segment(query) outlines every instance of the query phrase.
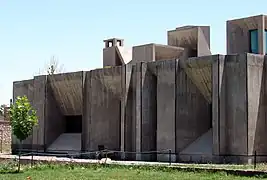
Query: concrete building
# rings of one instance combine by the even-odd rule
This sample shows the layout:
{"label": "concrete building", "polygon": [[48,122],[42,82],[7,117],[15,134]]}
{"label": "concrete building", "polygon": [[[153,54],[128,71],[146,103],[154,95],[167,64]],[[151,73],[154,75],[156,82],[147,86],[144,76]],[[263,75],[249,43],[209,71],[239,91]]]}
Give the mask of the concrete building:
{"label": "concrete building", "polygon": [[260,15],[256,16],[251,17],[232,20],[227,21],[227,54],[243,53],[244,52],[250,53],[261,54],[265,55],[267,52],[267,16],[265,15]]}
{"label": "concrete building", "polygon": [[[101,145],[110,150],[125,152],[118,154],[118,157],[135,160],[168,161],[170,156],[161,152],[172,151],[171,161],[195,161],[232,162],[241,163],[252,162],[255,150],[259,156],[256,161],[265,161],[267,153],[267,144],[265,140],[267,116],[265,110],[267,99],[267,80],[266,67],[267,59],[265,55],[249,54],[246,47],[228,34],[228,55],[211,55],[210,48],[210,28],[206,26],[185,26],[168,32],[168,45],[150,44],[135,46],[130,50],[124,47],[123,40],[114,38],[105,41],[105,47],[103,51],[103,68],[94,70],[51,75],[36,76],[30,80],[18,81],[14,82],[13,99],[18,96],[27,95],[37,112],[39,119],[39,126],[34,129],[33,135],[23,142],[23,148],[48,152],[63,151],[97,151]],[[16,151],[19,142],[13,137],[12,149]],[[228,33],[231,28],[233,21],[227,22]],[[143,153],[141,152],[153,151],[158,153]],[[262,38],[258,38],[258,42],[263,42]],[[248,33],[249,29],[241,31]],[[242,40],[247,41],[247,35]],[[136,154],[126,152],[138,152]]]}

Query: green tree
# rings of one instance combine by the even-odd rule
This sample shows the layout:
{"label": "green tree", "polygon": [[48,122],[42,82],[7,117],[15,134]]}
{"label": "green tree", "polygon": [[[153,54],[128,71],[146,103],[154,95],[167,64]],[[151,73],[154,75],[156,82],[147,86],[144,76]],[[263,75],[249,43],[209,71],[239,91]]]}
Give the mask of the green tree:
{"label": "green tree", "polygon": [[[25,96],[22,97],[18,96],[15,102],[10,108],[10,119],[12,130],[12,132],[20,142],[20,146],[22,141],[32,134],[33,127],[37,125],[38,124],[38,120],[36,114],[36,112],[32,107],[27,97]],[[20,160],[21,148],[19,148],[19,162]],[[19,163],[18,172],[20,169],[20,161]]]}

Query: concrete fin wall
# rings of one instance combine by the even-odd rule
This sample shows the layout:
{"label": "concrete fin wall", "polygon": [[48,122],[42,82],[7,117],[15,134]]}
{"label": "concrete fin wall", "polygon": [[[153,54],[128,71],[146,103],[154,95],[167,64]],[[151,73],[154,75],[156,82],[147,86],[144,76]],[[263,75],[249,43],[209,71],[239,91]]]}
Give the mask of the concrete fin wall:
{"label": "concrete fin wall", "polygon": [[[157,109],[157,79],[155,75],[149,67],[149,63],[141,63],[141,102],[141,134],[142,138],[141,143],[141,151],[155,151],[156,149],[156,135]],[[143,159],[146,160],[151,160],[156,159],[156,155],[143,155]]]}
{"label": "concrete fin wall", "polygon": [[91,94],[92,89],[91,84],[92,86],[91,79],[92,81],[91,76],[92,72],[90,71],[88,72],[83,72],[83,107],[82,112],[83,110],[82,123],[82,127],[81,144],[81,148],[83,151],[88,150],[90,150],[90,135],[91,127],[90,129],[91,117],[91,104],[92,92]]}
{"label": "concrete fin wall", "polygon": [[[132,152],[136,151],[135,150],[135,97],[135,92],[136,82],[134,76],[135,78],[135,70],[136,70],[135,66],[131,64],[128,64],[122,67],[122,90],[121,121],[121,151]],[[125,153],[125,158],[130,159],[135,159],[135,155],[130,153]]]}
{"label": "concrete fin wall", "polygon": [[113,67],[109,68],[94,70],[90,72],[89,71],[90,75],[86,75],[84,86],[86,87],[86,91],[84,93],[86,100],[90,100],[85,102],[85,107],[88,113],[84,114],[83,125],[89,126],[89,132],[85,133],[85,135],[83,131],[83,137],[87,138],[82,142],[84,150],[98,150],[98,145],[103,145],[107,148],[111,150],[120,150],[120,137],[121,97],[121,67]]}
{"label": "concrete fin wall", "polygon": [[82,113],[82,79],[83,73],[81,72],[74,72],[74,73],[54,74],[56,75],[48,76],[49,82],[59,107],[60,107],[61,111],[63,115],[81,115]]}
{"label": "concrete fin wall", "polygon": [[32,142],[33,146],[37,146],[33,148],[37,150],[44,150],[44,139],[45,115],[45,108],[46,100],[47,76],[38,76],[34,77],[34,83],[33,81],[34,87],[34,92],[33,107],[37,112],[38,121],[38,125],[33,131],[33,140]]}
{"label": "concrete fin wall", "polygon": [[[14,82],[13,85],[14,89],[13,94],[13,98],[14,102],[15,100],[18,96],[27,96],[28,99],[32,106],[33,104],[34,92],[33,79],[29,80]],[[22,148],[32,149],[31,148],[32,140],[32,136],[29,136],[27,139],[22,142]],[[19,140],[13,135],[12,136],[12,149],[17,149],[19,144]]]}
{"label": "concrete fin wall", "polygon": [[[161,61],[156,63],[157,75],[157,113],[157,151],[163,151],[169,149],[173,150],[171,152],[176,152],[175,136],[176,134],[175,130],[176,112],[176,78],[177,64],[178,66],[177,60],[170,60],[168,61]],[[169,160],[169,155],[158,154],[158,160],[160,161]],[[176,159],[174,156],[173,158],[174,162]]]}
{"label": "concrete fin wall", "polygon": [[266,144],[267,126],[266,106],[267,100],[267,79],[266,64],[267,56],[264,57],[259,55],[247,54],[247,83],[248,91],[247,89],[248,107],[248,155],[253,155],[255,150],[258,155],[262,155],[267,156],[267,142]]}
{"label": "concrete fin wall", "polygon": [[224,70],[221,84],[220,107],[220,113],[219,126],[220,131],[219,135],[220,149],[220,155],[247,155],[248,146],[247,137],[248,133],[247,100],[247,57],[245,53],[240,55],[228,55],[225,57]]}
{"label": "concrete fin wall", "polygon": [[[266,57],[258,55],[246,54],[236,55],[218,56],[217,60],[213,62],[213,154],[218,155],[231,156],[235,155],[235,161],[238,160],[247,161],[250,157],[246,157],[252,155],[255,151],[260,155],[266,155],[267,147],[265,142],[266,126],[266,112],[265,108],[266,100]],[[260,156],[258,160],[259,161],[264,160]]]}
{"label": "concrete fin wall", "polygon": [[223,85],[223,79],[225,80],[225,75],[224,71],[225,63],[225,56],[221,55],[214,55],[212,59],[213,59],[212,64],[212,125],[213,148],[213,154],[215,155],[219,155],[220,153],[220,117],[221,101],[220,101],[222,97],[222,87],[225,86],[225,81]]}
{"label": "concrete fin wall", "polygon": [[135,90],[135,148],[136,153],[137,151],[136,158],[138,160],[152,160],[157,157],[154,155],[148,154],[142,155],[137,152],[151,151],[155,151],[156,147],[156,80],[155,76],[149,67],[147,63],[140,62],[136,64],[136,70],[134,78],[136,83]]}

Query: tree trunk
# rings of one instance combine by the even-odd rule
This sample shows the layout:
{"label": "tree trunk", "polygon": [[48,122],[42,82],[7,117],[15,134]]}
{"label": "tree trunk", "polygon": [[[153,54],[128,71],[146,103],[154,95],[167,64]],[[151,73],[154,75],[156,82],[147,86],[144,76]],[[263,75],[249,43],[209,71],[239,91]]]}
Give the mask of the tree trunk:
{"label": "tree trunk", "polygon": [[22,141],[20,141],[19,146],[19,154],[18,167],[18,172],[20,172],[20,166],[21,152],[21,147]]}

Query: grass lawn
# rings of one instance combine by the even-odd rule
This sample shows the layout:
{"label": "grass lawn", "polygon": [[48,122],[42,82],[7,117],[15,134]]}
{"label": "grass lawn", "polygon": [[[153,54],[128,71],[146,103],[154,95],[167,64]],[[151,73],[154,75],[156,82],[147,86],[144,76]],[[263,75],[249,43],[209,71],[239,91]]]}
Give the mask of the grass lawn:
{"label": "grass lawn", "polygon": [[210,179],[219,180],[221,179],[226,180],[237,180],[256,179],[260,179],[255,177],[251,178],[247,177],[243,177],[228,175],[225,173],[212,173],[202,172],[202,173],[173,170],[166,168],[139,167],[117,166],[104,166],[96,165],[92,166],[84,167],[77,165],[54,165],[50,166],[46,165],[40,165],[31,169],[25,169],[23,172],[14,174],[0,174],[0,180],[15,180],[26,179],[30,176],[32,180],[44,180],[42,179],[51,180],[61,180],[65,179],[74,180],[97,179],[102,180],[112,180],[110,179],[119,180],[124,180],[129,179],[134,180],[138,180],[142,179],[147,180],[160,180],[158,179],[167,180],[171,179],[188,180],[212,180]]}

